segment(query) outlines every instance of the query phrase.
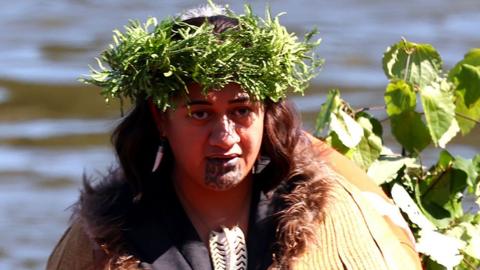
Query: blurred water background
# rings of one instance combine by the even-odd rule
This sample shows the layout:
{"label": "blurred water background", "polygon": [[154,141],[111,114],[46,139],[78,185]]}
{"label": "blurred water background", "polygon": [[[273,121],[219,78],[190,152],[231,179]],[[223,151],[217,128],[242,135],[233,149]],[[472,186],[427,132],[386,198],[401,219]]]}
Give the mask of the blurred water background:
{"label": "blurred water background", "polygon": [[[67,207],[76,201],[83,173],[91,175],[101,172],[115,161],[109,143],[108,134],[117,122],[120,113],[116,104],[106,106],[95,88],[85,87],[76,81],[79,76],[88,72],[88,64],[94,64],[93,58],[111,42],[111,30],[121,28],[130,19],[144,19],[151,15],[162,18],[202,3],[197,1],[132,0],[18,0],[2,2],[0,13],[0,147],[0,269],[43,269],[49,253],[67,225],[70,213]],[[330,1],[308,0],[272,0],[270,4],[273,13],[288,11],[281,19],[291,30],[301,34],[315,26],[319,29],[323,41],[318,52],[327,60],[324,69],[315,81],[306,97],[294,98],[303,115],[306,128],[311,130],[314,117],[328,89],[339,88],[346,100],[356,107],[360,107],[383,104],[383,90],[387,82],[381,68],[381,57],[387,46],[396,42],[403,36],[414,42],[430,43],[438,49],[444,61],[445,68],[449,69],[471,48],[480,46],[480,2],[476,0],[405,0],[401,1],[379,0],[344,0]],[[478,127],[468,136],[455,140],[448,148],[455,154],[470,158],[480,150],[480,131]],[[263,13],[265,1],[252,1],[252,6],[257,13]],[[235,11],[242,11],[242,2],[229,3]]]}

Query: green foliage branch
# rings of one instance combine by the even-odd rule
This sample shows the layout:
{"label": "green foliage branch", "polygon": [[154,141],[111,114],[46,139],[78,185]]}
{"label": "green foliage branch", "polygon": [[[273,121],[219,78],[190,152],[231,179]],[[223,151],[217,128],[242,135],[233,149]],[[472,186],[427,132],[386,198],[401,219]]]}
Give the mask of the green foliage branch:
{"label": "green foliage branch", "polygon": [[238,15],[227,9],[227,16],[238,20],[238,26],[217,34],[213,34],[213,25],[206,23],[198,27],[184,23],[178,18],[168,18],[158,23],[155,18],[150,18],[143,24],[138,21],[131,21],[122,32],[114,30],[113,42],[107,50],[103,52],[98,60],[99,69],[91,68],[91,75],[82,80],[87,83],[100,86],[107,101],[112,98],[125,98],[135,101],[150,97],[161,111],[173,106],[172,96],[187,95],[187,83],[195,82],[203,86],[203,92],[221,88],[226,84],[234,82],[246,89],[254,99],[263,100],[267,98],[276,101],[286,96],[287,90],[303,94],[309,82],[317,73],[323,61],[315,55],[314,48],[319,45],[320,40],[313,40],[316,30],[307,33],[302,41],[280,24],[279,20],[280,14],[273,18],[267,9],[265,19],[254,15],[249,5],[245,5],[244,14]]}
{"label": "green foliage branch", "polygon": [[[395,203],[401,210],[415,235],[418,250],[422,255],[424,267],[429,270],[446,269],[471,270],[480,268],[480,215],[478,211],[480,204],[480,153],[471,159],[453,156],[444,148],[455,136],[468,134],[480,120],[480,49],[473,49],[448,72],[443,72],[441,57],[434,47],[428,44],[417,44],[403,39],[387,49],[383,57],[383,69],[389,81],[384,93],[385,108],[390,124],[390,131],[402,150],[401,154],[394,153],[384,145],[382,123],[363,109],[355,110],[346,101],[342,99],[338,90],[332,90],[328,93],[326,101],[321,107],[316,122],[316,135],[353,160],[390,195]],[[429,145],[442,149],[435,164],[428,168],[422,165],[421,153]]]}

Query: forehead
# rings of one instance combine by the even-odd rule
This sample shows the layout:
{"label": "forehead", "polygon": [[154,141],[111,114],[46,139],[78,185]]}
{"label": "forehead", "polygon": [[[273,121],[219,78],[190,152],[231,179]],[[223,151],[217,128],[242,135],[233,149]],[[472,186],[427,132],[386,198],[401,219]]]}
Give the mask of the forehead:
{"label": "forehead", "polygon": [[250,96],[246,91],[241,88],[238,84],[231,83],[226,85],[220,89],[213,89],[207,92],[206,94],[202,93],[202,87],[198,84],[192,84],[188,86],[189,93],[187,94],[187,98],[182,98],[179,102],[188,103],[191,101],[204,100],[213,103],[225,101],[226,102],[233,100],[237,100],[241,99],[244,100],[248,100]]}

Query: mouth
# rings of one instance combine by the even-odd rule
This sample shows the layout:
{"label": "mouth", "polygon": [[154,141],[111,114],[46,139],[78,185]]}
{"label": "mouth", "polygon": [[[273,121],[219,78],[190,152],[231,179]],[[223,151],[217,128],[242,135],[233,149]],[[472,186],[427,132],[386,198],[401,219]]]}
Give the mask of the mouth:
{"label": "mouth", "polygon": [[240,158],[239,155],[215,155],[217,156],[213,156],[207,157],[207,161],[212,164],[220,165],[226,167],[230,166],[234,166],[238,163]]}

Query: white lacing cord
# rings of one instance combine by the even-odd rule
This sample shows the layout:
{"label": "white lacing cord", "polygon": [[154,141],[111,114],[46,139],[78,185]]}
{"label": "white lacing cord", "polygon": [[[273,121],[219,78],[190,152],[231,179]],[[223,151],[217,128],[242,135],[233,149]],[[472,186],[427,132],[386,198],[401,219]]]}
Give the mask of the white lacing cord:
{"label": "white lacing cord", "polygon": [[248,261],[245,237],[242,230],[237,225],[231,229],[222,226],[222,231],[218,232],[216,231],[212,231],[209,236],[209,248],[214,270],[246,270]]}

